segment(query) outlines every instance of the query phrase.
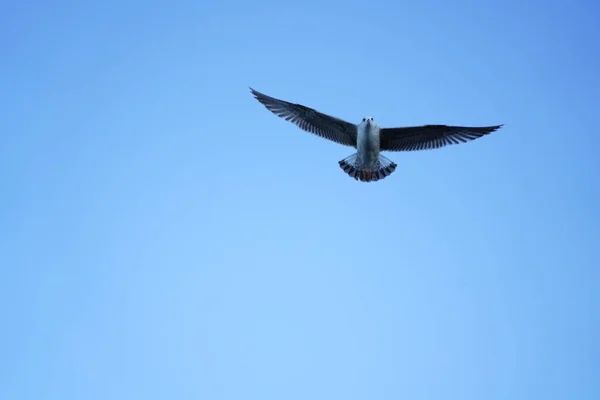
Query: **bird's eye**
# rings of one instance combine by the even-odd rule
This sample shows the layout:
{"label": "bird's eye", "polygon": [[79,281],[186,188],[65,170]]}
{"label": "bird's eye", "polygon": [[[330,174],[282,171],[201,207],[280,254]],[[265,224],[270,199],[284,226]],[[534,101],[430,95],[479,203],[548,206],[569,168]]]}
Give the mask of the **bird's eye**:
{"label": "bird's eye", "polygon": [[366,118],[362,118],[363,123],[365,120],[366,122]]}
{"label": "bird's eye", "polygon": [[370,117],[370,120],[373,121],[373,117]]}

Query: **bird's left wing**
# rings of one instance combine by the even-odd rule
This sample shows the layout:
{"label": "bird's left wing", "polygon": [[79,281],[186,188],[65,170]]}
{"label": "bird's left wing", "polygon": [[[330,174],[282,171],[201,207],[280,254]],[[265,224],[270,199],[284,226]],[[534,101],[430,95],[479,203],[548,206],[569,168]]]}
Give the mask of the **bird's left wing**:
{"label": "bird's left wing", "polygon": [[276,115],[295,124],[300,128],[324,138],[343,145],[356,147],[357,130],[356,125],[334,117],[325,114],[308,107],[299,104],[295,104],[268,96],[250,88],[251,92],[259,102]]}
{"label": "bird's left wing", "polygon": [[381,128],[380,133],[380,147],[382,151],[410,151],[434,149],[450,145],[474,140],[495,131],[504,125],[500,125],[481,127],[470,127],[439,125],[423,125],[425,126],[390,128]]}

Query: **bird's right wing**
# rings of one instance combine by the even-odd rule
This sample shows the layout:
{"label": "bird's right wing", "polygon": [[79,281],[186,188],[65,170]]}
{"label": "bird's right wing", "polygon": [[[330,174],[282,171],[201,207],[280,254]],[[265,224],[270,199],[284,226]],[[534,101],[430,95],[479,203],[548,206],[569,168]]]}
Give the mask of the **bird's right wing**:
{"label": "bird's right wing", "polygon": [[392,128],[382,128],[380,131],[380,145],[382,151],[404,151],[427,150],[474,140],[497,130],[503,126],[501,125],[478,127],[449,126],[445,125],[425,125],[421,126]]}
{"label": "bird's right wing", "polygon": [[250,88],[252,93],[258,101],[264,105],[267,109],[276,115],[295,124],[301,129],[337,143],[348,146],[356,147],[357,135],[357,129],[356,125],[334,117],[324,114],[313,109],[299,104],[295,104],[268,96]]}

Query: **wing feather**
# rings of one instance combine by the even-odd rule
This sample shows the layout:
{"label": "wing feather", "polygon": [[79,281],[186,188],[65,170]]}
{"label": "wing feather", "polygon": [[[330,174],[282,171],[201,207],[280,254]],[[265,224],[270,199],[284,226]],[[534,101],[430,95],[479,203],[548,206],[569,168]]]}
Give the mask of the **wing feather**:
{"label": "wing feather", "polygon": [[356,125],[299,104],[295,104],[266,95],[250,88],[252,93],[258,101],[274,114],[296,125],[301,129],[337,143],[348,146],[356,147],[357,130]]}
{"label": "wing feather", "polygon": [[477,139],[501,128],[504,125],[500,125],[481,127],[470,127],[439,125],[424,125],[424,126],[389,128],[382,128],[380,131],[380,147],[382,151],[407,151],[426,150],[440,148],[449,145],[463,143]]}

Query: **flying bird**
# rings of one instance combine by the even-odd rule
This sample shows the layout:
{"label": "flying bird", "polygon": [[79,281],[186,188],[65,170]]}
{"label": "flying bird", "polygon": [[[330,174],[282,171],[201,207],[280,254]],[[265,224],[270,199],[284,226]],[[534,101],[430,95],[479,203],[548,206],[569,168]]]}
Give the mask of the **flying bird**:
{"label": "flying bird", "polygon": [[301,129],[342,145],[353,147],[357,150],[354,154],[338,162],[341,169],[351,177],[364,182],[378,181],[383,179],[395,171],[397,165],[379,152],[384,151],[410,151],[436,149],[449,145],[462,143],[474,140],[495,131],[504,125],[499,125],[480,127],[473,127],[438,125],[429,125],[406,127],[385,128],[378,126],[373,117],[363,118],[359,124],[354,124],[318,111],[312,108],[271,97],[250,88],[251,92],[258,101],[274,114],[297,125]]}

